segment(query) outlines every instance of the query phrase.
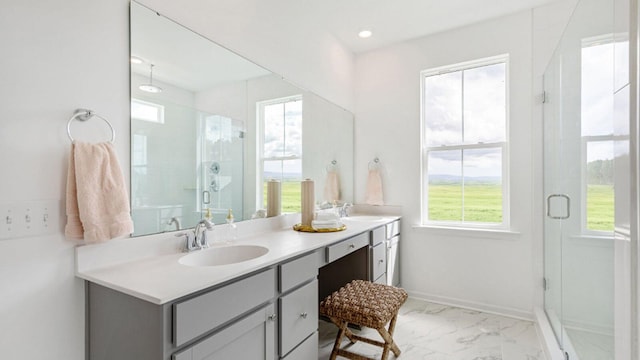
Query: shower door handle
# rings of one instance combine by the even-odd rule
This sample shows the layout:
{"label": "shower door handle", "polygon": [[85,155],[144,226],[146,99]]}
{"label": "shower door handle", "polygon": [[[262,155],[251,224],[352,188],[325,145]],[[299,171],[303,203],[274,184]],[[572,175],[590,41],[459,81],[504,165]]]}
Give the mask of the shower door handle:
{"label": "shower door handle", "polygon": [[[570,217],[570,201],[571,201],[569,196],[564,194],[552,194],[547,197],[547,217],[551,218],[552,219],[558,219],[562,220],[567,219]],[[561,198],[565,200],[566,200],[566,215],[562,216],[552,216],[551,213],[551,200],[554,198]]]}

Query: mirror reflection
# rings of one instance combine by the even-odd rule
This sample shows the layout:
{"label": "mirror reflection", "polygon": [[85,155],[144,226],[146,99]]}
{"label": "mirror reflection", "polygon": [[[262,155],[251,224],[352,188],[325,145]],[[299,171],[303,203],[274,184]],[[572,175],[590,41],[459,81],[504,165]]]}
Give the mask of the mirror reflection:
{"label": "mirror reflection", "polygon": [[[217,224],[224,223],[230,211],[236,221],[249,220],[266,207],[266,182],[271,179],[281,180],[282,212],[298,212],[300,208],[300,181],[308,177],[315,181],[316,202],[353,201],[353,114],[310,92],[293,85],[282,78],[139,4],[131,2],[131,204],[136,236],[193,227],[200,219],[208,217]],[[338,172],[339,184],[338,199],[326,199],[324,185],[329,172]]]}

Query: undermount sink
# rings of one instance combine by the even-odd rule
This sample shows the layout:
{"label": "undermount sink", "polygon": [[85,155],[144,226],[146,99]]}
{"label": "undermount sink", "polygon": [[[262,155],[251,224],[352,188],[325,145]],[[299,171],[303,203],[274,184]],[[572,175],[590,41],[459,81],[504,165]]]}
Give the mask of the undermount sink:
{"label": "undermount sink", "polygon": [[207,266],[217,266],[234,264],[254,259],[264,255],[270,250],[266,247],[254,245],[230,245],[232,246],[218,247],[213,247],[183,256],[177,261],[182,265],[198,267]]}
{"label": "undermount sink", "polygon": [[363,215],[352,215],[354,216],[349,216],[342,219],[342,220],[353,221],[379,221],[384,220],[384,218],[379,216]]}

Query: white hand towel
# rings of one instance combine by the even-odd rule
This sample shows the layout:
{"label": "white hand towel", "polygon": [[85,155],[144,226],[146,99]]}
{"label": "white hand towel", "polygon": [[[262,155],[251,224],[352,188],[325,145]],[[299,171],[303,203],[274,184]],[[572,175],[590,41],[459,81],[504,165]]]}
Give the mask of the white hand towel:
{"label": "white hand towel", "polygon": [[373,205],[384,205],[383,199],[382,180],[378,169],[370,169],[368,175],[365,199],[366,204]]}
{"label": "white hand towel", "polygon": [[108,143],[91,144],[78,142],[73,142],[69,162],[66,204],[67,222],[65,233],[68,238],[75,239],[83,239],[88,243],[101,242],[132,233],[133,229],[133,224],[130,214],[129,199],[123,175],[112,144]]}
{"label": "white hand towel", "polygon": [[324,200],[332,204],[334,200],[339,200],[339,182],[338,173],[335,171],[328,171],[325,181],[324,192]]}

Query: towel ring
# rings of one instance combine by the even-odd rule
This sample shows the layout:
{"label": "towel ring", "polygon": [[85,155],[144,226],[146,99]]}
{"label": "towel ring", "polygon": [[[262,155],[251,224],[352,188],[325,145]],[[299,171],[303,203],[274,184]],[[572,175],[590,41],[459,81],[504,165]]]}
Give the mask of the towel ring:
{"label": "towel ring", "polygon": [[91,110],[85,109],[77,109],[69,120],[67,124],[67,132],[69,139],[73,142],[74,140],[72,136],[70,127],[73,120],[86,121],[93,117],[96,117],[106,122],[110,129],[112,134],[110,142],[113,143],[115,140],[115,131],[111,123],[105,118],[97,114]]}
{"label": "towel ring", "polygon": [[326,171],[328,172],[337,170],[337,162],[336,160],[332,160],[331,163],[326,166]]}
{"label": "towel ring", "polygon": [[378,169],[380,161],[378,157],[377,157],[368,163],[368,169],[371,170]]}

